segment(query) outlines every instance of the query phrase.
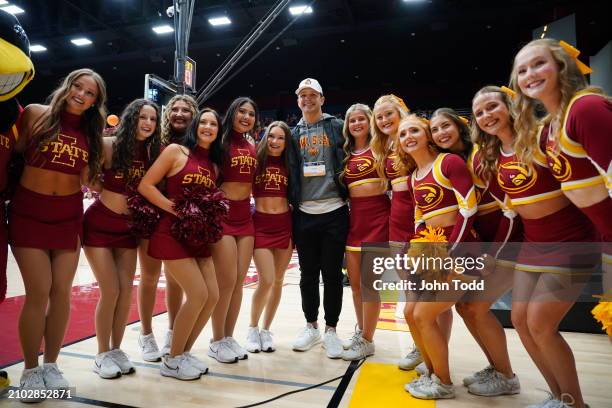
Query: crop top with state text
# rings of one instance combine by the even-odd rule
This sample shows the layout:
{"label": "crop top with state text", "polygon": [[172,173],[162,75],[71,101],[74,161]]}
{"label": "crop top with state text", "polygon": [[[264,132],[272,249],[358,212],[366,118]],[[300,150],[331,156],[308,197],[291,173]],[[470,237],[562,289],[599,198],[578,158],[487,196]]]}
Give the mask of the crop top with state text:
{"label": "crop top with state text", "polygon": [[23,115],[23,109],[19,106],[20,112],[17,121],[5,132],[0,133],[0,192],[4,190],[8,183],[8,167],[15,145],[19,138],[19,127],[21,119]]}
{"label": "crop top with state text", "polygon": [[87,137],[81,122],[82,116],[62,111],[60,118],[60,126],[59,133],[53,138],[40,147],[38,145],[38,139],[33,137],[29,141],[25,153],[25,164],[29,166],[63,173],[73,175],[79,175],[83,169],[88,165],[89,153]]}
{"label": "crop top with state text", "polygon": [[550,134],[550,126],[540,133],[540,146],[545,149],[548,166],[553,175],[561,184],[561,190],[570,190],[604,183],[612,196],[612,102],[601,95],[585,92],[579,92],[570,101],[564,116],[557,144]]}
{"label": "crop top with state text", "polygon": [[[508,197],[512,206],[525,205],[560,196],[563,194],[560,188],[560,184],[553,176],[548,167],[545,154],[541,150],[539,145],[538,145],[533,158],[533,165],[527,165],[520,162],[514,153],[504,153],[501,149],[497,167],[497,181],[500,188]],[[540,129],[540,133],[547,130]]]}
{"label": "crop top with state text", "polygon": [[209,150],[196,145],[189,153],[187,160],[184,167],[179,172],[172,176],[166,178],[166,194],[169,199],[173,199],[179,197],[186,186],[193,185],[202,185],[211,189],[215,187],[217,177],[213,163],[209,158]]}
{"label": "crop top with state text", "polygon": [[474,144],[471,152],[468,158],[467,165],[469,171],[472,177],[473,182],[476,189],[476,194],[478,209],[479,213],[495,208],[499,208],[499,204],[491,193],[489,186],[489,182],[484,180],[482,170],[481,153],[477,144]]}
{"label": "crop top with state text", "polygon": [[230,182],[253,183],[257,167],[257,161],[255,147],[243,134],[231,130],[231,140],[229,146],[229,151],[225,158],[223,166],[223,182]]}
{"label": "crop top with state text", "polygon": [[384,179],[380,178],[371,148],[368,147],[364,152],[357,154],[351,152],[349,157],[345,164],[343,180],[344,184],[350,189],[359,185],[376,182],[380,183],[384,181]]}
{"label": "crop top with state text", "polygon": [[392,153],[385,158],[385,165],[384,172],[386,177],[391,183],[393,185],[400,183],[407,182],[410,176],[402,176],[399,166],[398,158],[396,153]]}
{"label": "crop top with state text", "polygon": [[429,172],[419,179],[415,170],[411,178],[412,189],[415,200],[415,225],[417,230],[424,227],[425,221],[435,216],[458,210],[460,215],[457,219],[454,229],[448,241],[455,244],[462,241],[470,231],[473,218],[477,212],[476,193],[474,185],[466,164],[460,156],[448,153],[440,153],[435,159]]}
{"label": "crop top with state text", "polygon": [[269,155],[266,160],[265,169],[260,173],[255,176],[253,191],[253,195],[255,198],[262,197],[278,197],[287,198],[288,180],[288,174],[286,166],[281,156],[271,156]]}
{"label": "crop top with state text", "polygon": [[126,186],[129,178],[135,183],[143,177],[148,167],[148,157],[146,145],[144,141],[136,141],[135,148],[135,155],[132,164],[129,169],[129,176],[125,177],[122,170],[115,170],[111,168],[103,169],[103,189],[121,194],[126,194]]}

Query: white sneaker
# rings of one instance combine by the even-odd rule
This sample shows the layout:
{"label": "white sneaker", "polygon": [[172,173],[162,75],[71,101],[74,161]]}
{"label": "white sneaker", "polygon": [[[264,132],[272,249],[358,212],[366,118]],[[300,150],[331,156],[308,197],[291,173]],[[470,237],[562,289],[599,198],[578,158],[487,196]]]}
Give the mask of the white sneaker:
{"label": "white sneaker", "polygon": [[123,375],[128,375],[133,373],[136,371],[134,366],[130,360],[128,355],[120,349],[115,349],[110,351],[110,355],[113,360],[120,368]]}
{"label": "white sneaker", "polygon": [[342,351],[342,359],[348,361],[352,361],[365,359],[369,356],[374,355],[375,351],[375,347],[373,342],[370,342],[365,339],[361,337],[355,341],[349,350]]}
{"label": "white sneaker", "polygon": [[229,336],[224,339],[224,340],[230,349],[238,356],[238,360],[243,360],[248,358],[248,356],[247,352],[233,337]]}
{"label": "white sneaker", "polygon": [[467,387],[468,386],[479,381],[487,379],[487,378],[493,374],[495,370],[494,370],[493,366],[490,365],[485,368],[479,371],[478,371],[471,375],[463,379],[463,385]]}
{"label": "white sneaker", "polygon": [[528,405],[527,408],[557,408],[560,402],[558,399],[554,398],[554,396],[550,393],[548,393],[548,395],[546,399],[539,403],[535,404]]}
{"label": "white sneaker", "polygon": [[101,378],[106,379],[110,379],[119,378],[122,374],[122,370],[112,357],[111,351],[96,354],[94,364],[93,371],[98,374]]}
{"label": "white sneaker", "polygon": [[421,363],[415,367],[415,371],[416,371],[418,375],[423,376],[429,376],[429,370],[426,365],[425,362],[423,362]]}
{"label": "white sneaker", "polygon": [[450,399],[455,397],[454,388],[452,384],[450,385],[443,384],[435,374],[433,374],[427,379],[423,380],[409,387],[409,391],[412,396],[416,398],[429,400],[446,399]]}
{"label": "white sneaker", "polygon": [[170,353],[171,348],[173,333],[173,331],[169,329],[166,333],[165,341],[164,345],[161,350],[160,355],[162,356],[171,354]]}
{"label": "white sneaker", "polygon": [[423,375],[421,376],[417,376],[410,382],[405,384],[404,387],[405,391],[410,392],[410,388],[415,386],[421,382],[430,381],[430,379],[428,375]]}
{"label": "white sneaker", "polygon": [[67,390],[70,386],[67,380],[62,376],[63,372],[59,370],[59,369],[56,363],[44,363],[42,370],[43,370],[43,378],[47,389],[58,390]]}
{"label": "white sneaker", "polygon": [[491,375],[483,379],[468,386],[468,391],[473,394],[483,396],[488,396],[511,395],[520,393],[520,383],[516,375],[509,379],[502,374],[494,370]]}
{"label": "white sneaker", "polygon": [[248,352],[255,353],[259,353],[262,348],[260,334],[258,327],[249,327],[246,340],[245,347]]}
{"label": "white sneaker", "polygon": [[162,376],[171,377],[181,380],[195,380],[200,378],[201,374],[200,370],[196,368],[191,364],[186,356],[182,354],[176,357],[172,357],[168,355],[164,355],[162,359],[162,363],[160,367],[160,372]]}
{"label": "white sneaker", "polygon": [[355,331],[351,337],[347,340],[343,340],[342,343],[343,348],[346,350],[350,349],[354,343],[358,341],[362,336],[363,330],[359,329],[356,327]]}
{"label": "white sneaker", "polygon": [[184,355],[188,360],[191,365],[200,371],[201,374],[203,375],[207,374],[209,369],[207,363],[189,352],[185,352]]}
{"label": "white sneaker", "polygon": [[43,369],[38,365],[37,367],[23,370],[20,380],[20,391],[24,392],[20,396],[20,401],[26,403],[30,403],[43,401],[45,398],[44,394],[36,396],[35,391],[46,391],[46,386],[43,377]]}
{"label": "white sneaker", "polygon": [[314,327],[311,323],[307,323],[306,327],[302,330],[293,344],[293,351],[307,351],[315,345],[321,342],[321,335],[319,329]]}
{"label": "white sneaker", "polygon": [[157,362],[161,360],[161,355],[153,333],[149,333],[151,334],[145,335],[139,334],[138,338],[138,342],[141,354],[143,360],[149,362]]}
{"label": "white sneaker", "polygon": [[261,348],[263,352],[274,352],[275,350],[274,341],[273,343],[272,333],[268,330],[262,329],[259,334],[260,334],[261,344]]}
{"label": "white sneaker", "polygon": [[323,341],[323,347],[326,351],[327,357],[333,359],[342,358],[343,349],[341,341],[338,336],[334,328],[328,328],[325,333]]}
{"label": "white sneaker", "polygon": [[223,339],[218,341],[211,341],[209,347],[207,355],[222,363],[235,363],[238,361],[238,357],[229,347]]}
{"label": "white sneaker", "polygon": [[421,364],[423,361],[421,354],[416,345],[413,345],[413,349],[403,358],[398,361],[398,367],[403,370],[410,370],[414,369],[417,365]]}

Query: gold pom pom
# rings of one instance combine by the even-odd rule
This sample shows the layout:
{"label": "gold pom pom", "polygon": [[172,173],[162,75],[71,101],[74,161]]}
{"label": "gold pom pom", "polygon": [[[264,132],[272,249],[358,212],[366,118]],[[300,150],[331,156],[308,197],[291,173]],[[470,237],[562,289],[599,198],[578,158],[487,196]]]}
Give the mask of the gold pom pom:
{"label": "gold pom pom", "polygon": [[600,301],[591,312],[596,320],[602,324],[602,329],[605,330],[608,335],[612,337],[612,301]]}

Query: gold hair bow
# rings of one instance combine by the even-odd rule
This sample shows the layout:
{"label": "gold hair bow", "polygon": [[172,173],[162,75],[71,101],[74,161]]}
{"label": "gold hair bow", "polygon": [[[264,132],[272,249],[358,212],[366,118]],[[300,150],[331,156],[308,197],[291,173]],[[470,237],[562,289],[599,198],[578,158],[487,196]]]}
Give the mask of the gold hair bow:
{"label": "gold hair bow", "polygon": [[430,122],[430,120],[424,117],[419,117],[419,121],[420,120],[428,126],[429,126]]}
{"label": "gold hair bow", "polygon": [[516,97],[516,95],[517,95],[515,91],[505,86],[501,86],[500,88],[502,91],[503,92],[508,95],[511,99]]}
{"label": "gold hair bow", "polygon": [[403,99],[393,94],[389,95],[394,98],[406,112],[410,112],[410,110],[405,103]]}
{"label": "gold hair bow", "polygon": [[466,125],[469,125],[469,120],[465,117],[460,115],[459,117],[462,122]]}
{"label": "gold hair bow", "polygon": [[591,68],[579,60],[578,57],[580,55],[580,51],[571,45],[562,40],[558,43],[575,61],[580,71],[584,75],[589,74],[593,72]]}

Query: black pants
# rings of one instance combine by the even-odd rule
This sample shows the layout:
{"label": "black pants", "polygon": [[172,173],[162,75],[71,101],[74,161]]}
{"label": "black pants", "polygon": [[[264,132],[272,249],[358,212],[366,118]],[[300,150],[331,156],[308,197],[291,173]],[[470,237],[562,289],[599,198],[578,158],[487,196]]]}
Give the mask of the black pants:
{"label": "black pants", "polygon": [[313,215],[298,211],[294,211],[293,227],[293,236],[297,248],[301,273],[300,286],[302,301],[302,308],[307,322],[317,322],[320,301],[319,290],[319,277],[322,273],[324,288],[324,306],[326,326],[336,327],[342,307],[343,284],[342,265],[349,225],[348,206],[343,206],[329,213]]}

